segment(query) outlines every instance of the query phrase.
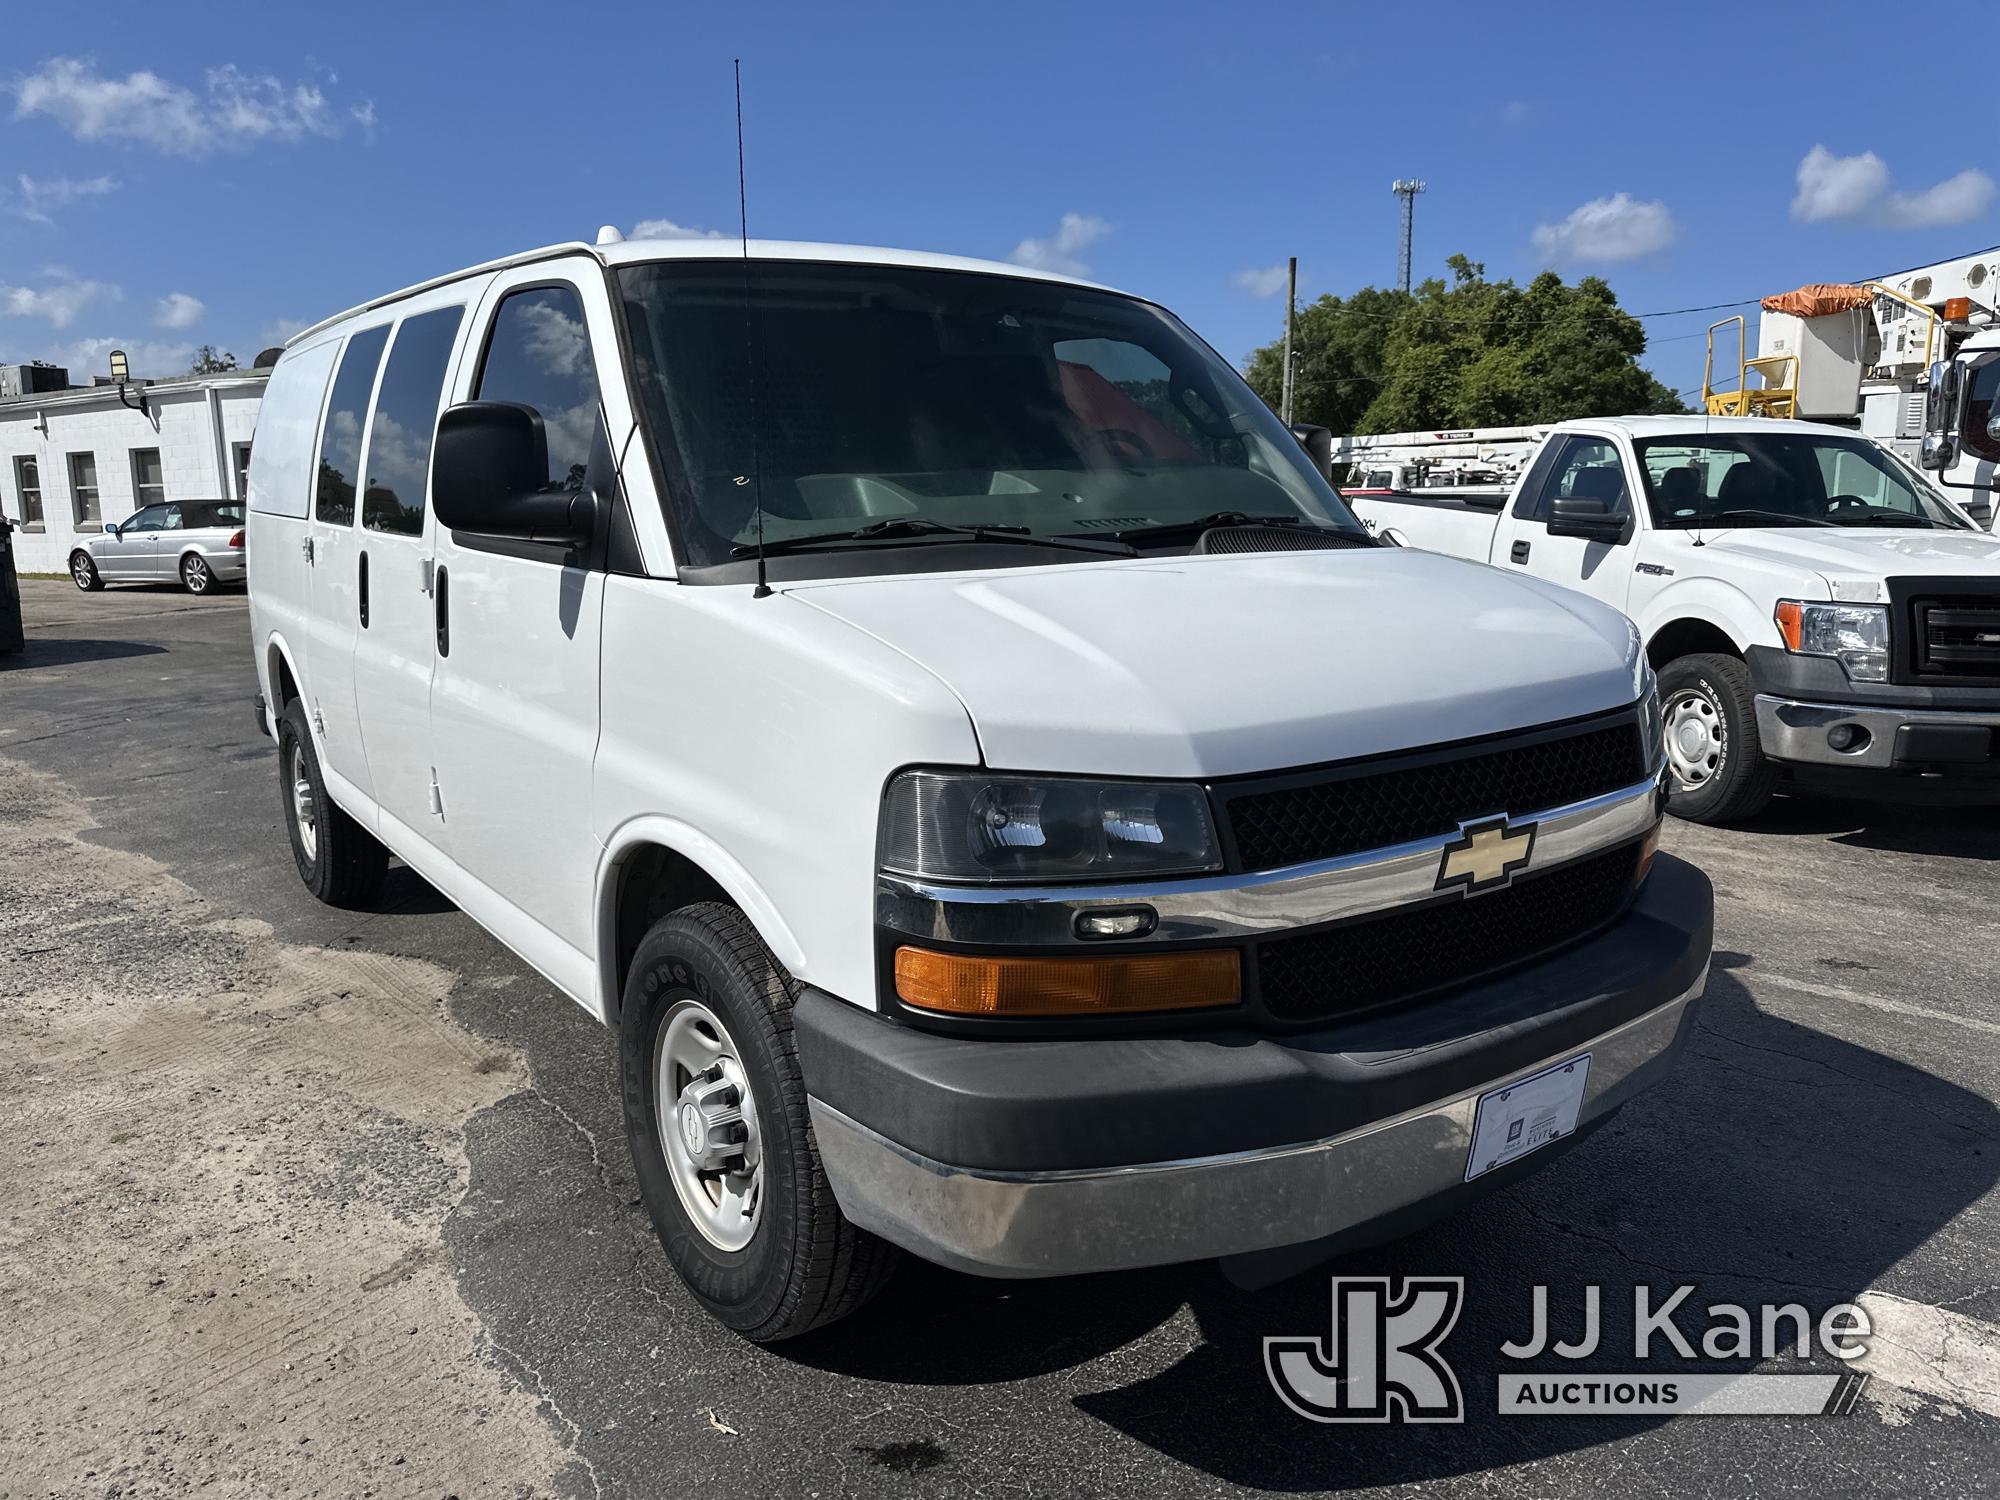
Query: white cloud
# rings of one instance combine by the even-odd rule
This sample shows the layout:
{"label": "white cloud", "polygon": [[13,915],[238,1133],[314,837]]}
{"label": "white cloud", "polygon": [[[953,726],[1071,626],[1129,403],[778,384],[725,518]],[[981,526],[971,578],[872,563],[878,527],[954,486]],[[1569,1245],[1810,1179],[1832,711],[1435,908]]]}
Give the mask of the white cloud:
{"label": "white cloud", "polygon": [[51,118],[83,142],[139,143],[172,154],[198,156],[218,148],[336,136],[350,125],[371,128],[375,117],[372,102],[337,107],[313,81],[287,83],[269,74],[249,74],[230,64],[206,70],[200,92],[143,69],[120,78],[99,74],[90,62],[58,57],[12,83],[17,120],[39,114]]}
{"label": "white cloud", "polygon": [[259,328],[257,335],[259,348],[282,346],[294,336],[314,323],[317,319],[279,317],[268,321]]}
{"label": "white cloud", "polygon": [[1510,127],[1519,127],[1528,123],[1532,117],[1532,108],[1526,101],[1515,99],[1507,102],[1500,111],[1500,120],[1503,125]]}
{"label": "white cloud", "polygon": [[106,195],[116,190],[120,184],[108,175],[81,180],[62,177],[39,180],[23,172],[17,176],[18,190],[10,206],[21,217],[47,226],[54,223],[49,210],[65,207],[83,199]]}
{"label": "white cloud", "polygon": [[92,337],[28,351],[22,356],[43,359],[67,369],[73,383],[87,385],[94,375],[109,374],[108,355],[114,348],[127,352],[132,376],[140,378],[165,378],[185,373],[194,358],[195,346],[190,343],[170,343],[119,337]]}
{"label": "white cloud", "polygon": [[40,287],[0,286],[0,316],[37,317],[45,319],[55,328],[65,328],[87,307],[97,302],[117,300],[123,295],[117,286],[90,280],[77,279],[60,272],[50,272],[48,283]]}
{"label": "white cloud", "polygon": [[1234,285],[1254,297],[1265,298],[1276,296],[1285,290],[1288,278],[1288,267],[1282,263],[1268,267],[1244,269],[1236,273],[1232,279]]}
{"label": "white cloud", "polygon": [[155,305],[154,322],[156,326],[167,329],[185,329],[197,322],[206,310],[205,304],[190,294],[175,292],[159,300]]}
{"label": "white cloud", "polygon": [[643,220],[634,225],[628,237],[632,239],[726,239],[734,237],[725,231],[684,226],[667,219],[660,218]]}
{"label": "white cloud", "polygon": [[1591,261],[1611,262],[1635,259],[1662,250],[1674,241],[1679,229],[1664,201],[1639,201],[1622,192],[1582,204],[1558,224],[1538,224],[1532,233],[1535,248],[1551,263]]}
{"label": "white cloud", "polygon": [[1894,190],[1886,163],[1873,151],[1840,158],[1818,143],[1802,159],[1797,170],[1798,190],[1791,207],[1792,217],[1804,222],[1844,221],[1875,224],[1895,228],[1933,228],[1965,223],[1982,217],[1993,205],[1997,188],[1992,178],[1982,171],[1967,169],[1930,187],[1912,191]]}
{"label": "white cloud", "polygon": [[1080,254],[1110,234],[1113,226],[1098,216],[1066,212],[1061,218],[1055,234],[1046,238],[1031,237],[1022,240],[1008,256],[1009,260],[1020,265],[1064,275],[1082,277],[1089,269]]}

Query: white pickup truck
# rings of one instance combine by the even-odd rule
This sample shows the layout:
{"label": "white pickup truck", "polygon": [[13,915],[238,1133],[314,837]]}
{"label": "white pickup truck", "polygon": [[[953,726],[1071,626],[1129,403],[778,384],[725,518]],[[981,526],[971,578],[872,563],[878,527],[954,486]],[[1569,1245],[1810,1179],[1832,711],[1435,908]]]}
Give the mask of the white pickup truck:
{"label": "white pickup truck", "polygon": [[751,1339],[781,1339],[850,1312],[879,1286],[899,1247],[978,1274],[1036,1277],[1225,1256],[1258,1264],[1386,1236],[1543,1165],[1664,1075],[1690,1025],[1710,953],[1712,892],[1698,870],[1656,850],[1666,783],[1654,679],[1627,620],[1552,587],[1372,539],[1238,374],[1156,304],[1023,268],[877,249],[684,240],[555,246],[443,277],[306,329],[284,351],[263,401],[249,490],[250,625],[293,858],[309,891],[336,905],[368,902],[392,852],[617,1033],[626,1126],[639,1186],[669,1258],[701,1302]]}
{"label": "white pickup truck", "polygon": [[1701,823],[1745,819],[1762,808],[1783,776],[1807,783],[1836,772],[1833,787],[1864,795],[1924,793],[2000,801],[2000,543],[1908,464],[1852,431],[1791,420],[1680,416],[1579,420],[1554,427],[1512,493],[1497,507],[1426,496],[1354,497],[1353,506],[1370,530],[1402,544],[1478,560],[1550,581],[1620,608],[1637,624],[1661,683],[1677,814]]}

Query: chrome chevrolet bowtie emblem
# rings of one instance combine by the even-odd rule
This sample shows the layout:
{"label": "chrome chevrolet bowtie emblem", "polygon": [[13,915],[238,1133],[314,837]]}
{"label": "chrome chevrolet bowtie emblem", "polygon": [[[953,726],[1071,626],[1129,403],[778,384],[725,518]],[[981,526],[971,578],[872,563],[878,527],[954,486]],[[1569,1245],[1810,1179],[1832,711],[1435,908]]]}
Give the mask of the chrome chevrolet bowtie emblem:
{"label": "chrome chevrolet bowtie emblem", "polygon": [[1537,825],[1531,823],[1510,825],[1504,817],[1462,827],[1461,838],[1445,846],[1435,884],[1438,890],[1460,889],[1478,891],[1505,885],[1530,859]]}

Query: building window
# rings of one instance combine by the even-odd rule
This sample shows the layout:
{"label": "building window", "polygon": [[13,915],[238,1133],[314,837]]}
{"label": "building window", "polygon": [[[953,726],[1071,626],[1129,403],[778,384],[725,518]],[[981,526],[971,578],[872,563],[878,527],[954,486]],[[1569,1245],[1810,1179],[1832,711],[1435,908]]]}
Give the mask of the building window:
{"label": "building window", "polygon": [[24,529],[41,530],[44,526],[44,520],[38,461],[32,456],[17,456],[14,461],[14,471],[19,500],[19,518]]}
{"label": "building window", "polygon": [[238,442],[233,445],[233,453],[236,481],[236,490],[235,495],[237,499],[247,499],[249,474],[252,446],[252,442]]}
{"label": "building window", "polygon": [[132,450],[131,457],[136,507],[143,507],[164,502],[166,497],[160,451],[156,449]]}
{"label": "building window", "polygon": [[93,452],[68,454],[69,476],[75,522],[78,528],[101,529],[101,513],[97,469]]}

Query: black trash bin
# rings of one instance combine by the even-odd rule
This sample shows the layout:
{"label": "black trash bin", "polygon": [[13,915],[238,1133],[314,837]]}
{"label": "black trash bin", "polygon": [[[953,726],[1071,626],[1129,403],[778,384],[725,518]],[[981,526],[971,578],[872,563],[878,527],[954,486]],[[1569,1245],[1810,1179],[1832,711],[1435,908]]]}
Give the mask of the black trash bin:
{"label": "black trash bin", "polygon": [[0,516],[0,655],[23,652],[25,644],[20,592],[11,538],[14,527],[4,516]]}

